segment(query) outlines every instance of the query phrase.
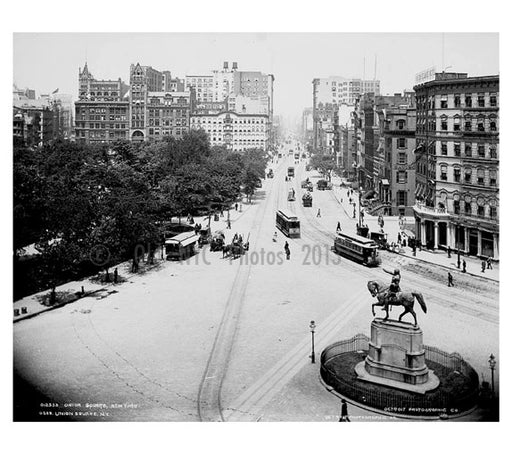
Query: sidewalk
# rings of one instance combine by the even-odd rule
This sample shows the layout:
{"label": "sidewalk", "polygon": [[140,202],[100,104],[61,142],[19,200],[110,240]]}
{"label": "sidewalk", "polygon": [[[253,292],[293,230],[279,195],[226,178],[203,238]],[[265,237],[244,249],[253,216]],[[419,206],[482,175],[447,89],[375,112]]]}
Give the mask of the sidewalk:
{"label": "sidewalk", "polygon": [[[415,257],[411,248],[407,246],[404,248],[397,248],[397,253],[401,255],[433,264],[439,265],[451,270],[462,273],[462,261],[466,260],[466,274],[499,282],[499,263],[495,262],[492,263],[492,269],[485,269],[485,273],[481,271],[481,260],[475,257],[460,255],[461,266],[457,269],[457,251],[452,251],[449,259],[447,252],[443,250],[438,250],[434,251],[422,249],[421,252],[418,248]],[[347,217],[352,218],[355,224],[358,220],[358,192],[354,190],[352,197],[356,204],[356,218],[353,219],[353,206],[349,202],[347,195],[347,188],[340,188],[340,177],[333,177],[333,194],[342,207]],[[388,243],[397,242],[398,238],[398,233],[402,231],[399,225],[398,216],[384,216],[384,231],[388,237]],[[378,224],[378,216],[372,216],[365,211],[363,221],[369,227],[370,231],[379,232],[381,227]],[[414,217],[404,217],[405,221],[405,229],[409,225],[414,225]]]}

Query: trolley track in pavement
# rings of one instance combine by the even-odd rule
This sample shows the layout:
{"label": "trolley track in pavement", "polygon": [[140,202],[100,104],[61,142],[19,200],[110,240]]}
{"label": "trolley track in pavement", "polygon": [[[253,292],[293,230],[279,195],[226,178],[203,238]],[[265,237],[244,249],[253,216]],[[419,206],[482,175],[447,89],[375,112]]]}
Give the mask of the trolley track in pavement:
{"label": "trolley track in pavement", "polygon": [[[224,421],[221,399],[222,387],[228,366],[239,323],[240,314],[244,299],[252,266],[250,262],[244,264],[240,264],[235,277],[213,345],[200,385],[198,395],[198,413],[200,421]],[[258,207],[250,232],[256,232],[253,247],[257,248],[262,225],[261,220],[270,204],[271,196],[265,198]],[[271,189],[268,193],[273,194],[272,190],[276,181],[274,176],[271,185]]]}

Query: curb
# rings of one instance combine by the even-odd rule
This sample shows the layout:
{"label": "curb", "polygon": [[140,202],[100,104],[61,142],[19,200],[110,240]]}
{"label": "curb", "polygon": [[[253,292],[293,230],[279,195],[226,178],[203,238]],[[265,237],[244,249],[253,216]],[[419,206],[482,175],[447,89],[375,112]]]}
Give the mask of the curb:
{"label": "curb", "polygon": [[496,279],[468,272],[464,273],[457,268],[453,268],[449,266],[433,262],[420,258],[397,252],[393,252],[387,251],[393,254],[395,254],[399,256],[408,258],[428,264],[438,266],[450,271],[455,271],[461,274],[469,275],[477,278],[494,282],[499,283],[499,279]]}
{"label": "curb", "polygon": [[74,299],[48,307],[39,311],[24,315],[13,319],[13,324],[36,316],[43,313],[59,308],[63,307],[67,305],[75,302],[83,298],[88,297],[102,291],[106,290],[106,288],[102,288],[87,292],[82,295]]}

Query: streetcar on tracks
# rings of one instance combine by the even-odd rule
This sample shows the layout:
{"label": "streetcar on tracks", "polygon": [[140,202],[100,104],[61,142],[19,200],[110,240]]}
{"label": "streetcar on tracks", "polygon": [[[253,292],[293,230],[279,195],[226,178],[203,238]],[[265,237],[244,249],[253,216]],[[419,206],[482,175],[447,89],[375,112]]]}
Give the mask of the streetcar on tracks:
{"label": "streetcar on tracks", "polygon": [[287,172],[288,177],[294,177],[295,175],[295,168],[293,167],[288,167],[288,174]]}
{"label": "streetcar on tracks", "polygon": [[288,195],[287,200],[290,201],[295,201],[295,192],[293,188],[291,188],[288,193]]}
{"label": "streetcar on tracks", "polygon": [[165,240],[165,251],[167,260],[183,260],[189,258],[197,252],[197,244],[200,238],[194,231],[189,232],[184,232]]}
{"label": "streetcar on tracks", "polygon": [[282,233],[290,238],[300,238],[300,222],[295,214],[283,209],[276,212],[276,226]]}
{"label": "streetcar on tracks", "polygon": [[382,262],[378,250],[378,246],[373,240],[358,235],[338,232],[335,238],[333,250],[338,254],[360,263],[366,266],[377,266]]}

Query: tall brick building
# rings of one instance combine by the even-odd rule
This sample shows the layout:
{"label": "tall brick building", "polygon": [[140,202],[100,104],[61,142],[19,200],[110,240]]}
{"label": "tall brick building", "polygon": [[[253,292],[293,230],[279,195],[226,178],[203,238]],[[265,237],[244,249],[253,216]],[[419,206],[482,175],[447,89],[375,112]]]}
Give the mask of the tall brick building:
{"label": "tall brick building", "polygon": [[449,247],[474,256],[499,258],[499,76],[468,77],[467,73],[437,73],[434,80],[415,86],[417,105],[416,148],[416,190],[417,202],[414,208],[417,236],[424,246],[434,249]]}
{"label": "tall brick building", "polygon": [[90,72],[86,63],[83,70],[79,69],[79,99],[75,103],[75,130],[76,140],[88,143],[106,143],[121,139],[129,140],[129,113],[128,86],[119,79],[115,80],[96,80]]}

